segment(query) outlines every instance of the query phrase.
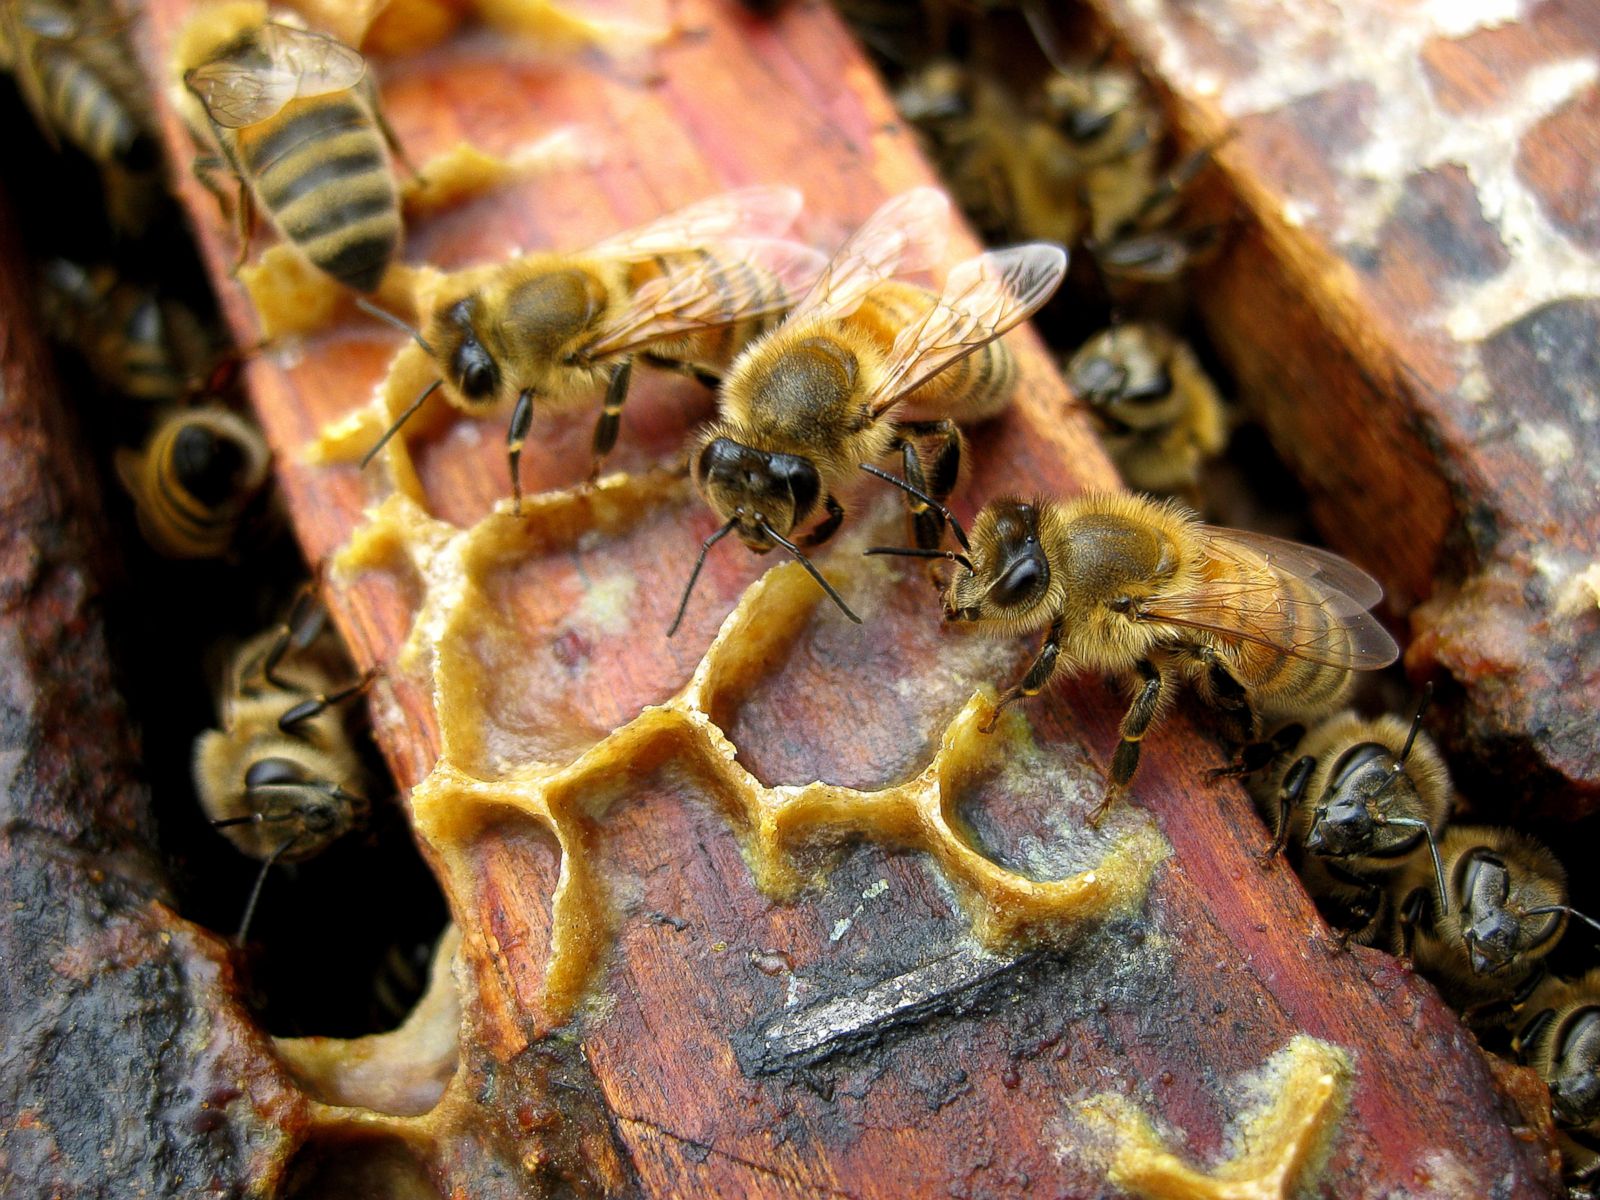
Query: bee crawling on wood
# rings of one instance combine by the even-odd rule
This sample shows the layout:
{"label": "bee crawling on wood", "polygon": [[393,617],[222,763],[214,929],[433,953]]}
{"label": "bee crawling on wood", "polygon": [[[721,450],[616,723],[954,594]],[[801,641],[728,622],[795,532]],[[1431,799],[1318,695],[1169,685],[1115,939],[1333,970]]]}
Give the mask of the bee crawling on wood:
{"label": "bee crawling on wood", "polygon": [[[1009,403],[1016,374],[1014,359],[998,338],[1032,314],[1054,293],[1065,273],[1067,254],[1058,246],[1036,243],[988,253],[951,268],[941,294],[890,277],[894,272],[931,265],[943,248],[949,203],[937,189],[919,188],[886,202],[842,245],[821,277],[776,331],[752,345],[733,365],[720,391],[718,416],[695,441],[690,454],[695,485],[723,524],[704,543],[667,636],[677,630],[710,546],[732,532],[757,554],[781,545],[801,562],[848,618],[859,620],[801,550],[832,538],[846,515],[839,495],[856,485],[855,467],[898,454],[909,476],[943,498],[957,482],[962,443],[958,424],[993,417]],[[936,544],[941,530],[914,507],[918,543]],[[794,530],[815,517],[821,518],[809,532],[794,538]]]}
{"label": "bee crawling on wood", "polygon": [[266,6],[253,0],[233,0],[200,10],[178,38],[174,58],[181,85],[176,100],[199,144],[216,151],[195,161],[196,173],[227,210],[228,201],[210,175],[225,167],[239,182],[235,204],[241,266],[248,253],[255,209],[259,205],[281,235],[328,275],[358,292],[374,292],[398,250],[402,235],[399,193],[388,150],[399,150],[378,105],[375,85],[359,52],[337,40],[285,20],[269,19]]}
{"label": "bee crawling on wood", "polygon": [[209,819],[241,852],[262,862],[236,936],[243,945],[267,874],[275,863],[294,863],[313,857],[365,820],[369,802],[360,794],[364,770],[337,705],[365,691],[374,677],[371,673],[343,687],[337,682],[347,667],[310,588],[298,598],[286,622],[247,641],[233,656],[218,704],[222,728],[201,733],[194,746],[193,773],[200,804]]}
{"label": "bee crawling on wood", "polygon": [[1089,495],[1065,501],[1003,498],[983,507],[969,537],[944,506],[914,485],[868,466],[869,470],[911,494],[950,525],[961,550],[875,546],[866,553],[949,559],[956,567],[943,588],[944,620],[1006,635],[1046,629],[1044,643],[1021,681],[1002,693],[987,727],[991,729],[1005,706],[1043,690],[1061,667],[1131,674],[1138,681],[1111,764],[1110,785],[1096,817],[1130,784],[1138,762],[1140,745],[1180,678],[1190,681],[1208,703],[1232,715],[1249,738],[1261,720],[1311,717],[1335,707],[1351,689],[1356,671],[1380,669],[1398,658],[1397,644],[1368,611],[1381,597],[1381,587],[1366,573],[1333,553],[1249,532],[1208,526],[1175,504],[1136,495]]}
{"label": "bee crawling on wood", "polygon": [[553,410],[587,402],[603,387],[605,398],[594,436],[591,481],[616,441],[635,357],[698,377],[714,386],[737,351],[776,322],[821,269],[824,258],[809,247],[778,239],[798,215],[802,197],[791,187],[753,187],[718,195],[576,253],[536,253],[447,276],[414,338],[435,364],[440,376],[404,411],[363,460],[368,463],[436,389],[457,409],[478,414],[513,405],[507,436],[509,465],[516,510],[521,511],[520,454],[536,409]]}

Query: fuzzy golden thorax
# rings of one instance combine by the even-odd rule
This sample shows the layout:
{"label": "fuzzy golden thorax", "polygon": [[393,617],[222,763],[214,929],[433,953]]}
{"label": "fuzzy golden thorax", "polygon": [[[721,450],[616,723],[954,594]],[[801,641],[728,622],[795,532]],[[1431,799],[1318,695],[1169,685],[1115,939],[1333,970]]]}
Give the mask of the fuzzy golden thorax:
{"label": "fuzzy golden thorax", "polygon": [[495,267],[462,273],[432,307],[422,335],[440,372],[446,400],[465,411],[487,411],[510,402],[525,391],[550,404],[592,394],[602,384],[603,366],[585,356],[584,350],[624,289],[623,267],[554,256],[533,256]]}

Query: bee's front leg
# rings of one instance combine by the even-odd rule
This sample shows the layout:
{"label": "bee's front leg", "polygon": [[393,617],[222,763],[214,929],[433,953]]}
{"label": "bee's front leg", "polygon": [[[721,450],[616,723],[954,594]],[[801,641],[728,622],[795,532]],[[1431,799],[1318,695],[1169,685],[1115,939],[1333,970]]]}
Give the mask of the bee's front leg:
{"label": "bee's front leg", "polygon": [[831,493],[824,497],[824,507],[827,514],[825,518],[798,540],[799,544],[808,547],[818,546],[826,542],[836,533],[844,518],[845,511],[841,504]]}
{"label": "bee's front leg", "polygon": [[981,728],[984,733],[992,732],[1004,708],[1018,700],[1035,696],[1046,687],[1056,669],[1064,626],[1064,618],[1057,618],[1051,625],[1035,658],[1020,683],[1009,688],[999,698],[987,721]]}

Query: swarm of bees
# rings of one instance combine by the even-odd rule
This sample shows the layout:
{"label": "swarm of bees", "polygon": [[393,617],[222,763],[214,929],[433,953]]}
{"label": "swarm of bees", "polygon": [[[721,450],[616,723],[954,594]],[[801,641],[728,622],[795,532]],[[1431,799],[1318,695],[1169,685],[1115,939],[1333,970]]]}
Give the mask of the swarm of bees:
{"label": "swarm of bees", "polygon": [[[732,533],[756,555],[780,548],[800,562],[845,619],[861,620],[807,552],[831,541],[869,475],[904,495],[909,543],[865,551],[926,561],[945,623],[996,636],[1041,636],[1029,666],[1000,690],[986,727],[1066,674],[1094,672],[1123,678],[1130,694],[1094,821],[1133,787],[1143,742],[1184,683],[1227,722],[1241,758],[1219,773],[1245,776],[1273,831],[1262,858],[1288,857],[1343,939],[1408,957],[1479,1028],[1499,1030],[1549,1085],[1574,1181],[1600,1179],[1600,971],[1561,979],[1546,961],[1576,921],[1562,864],[1540,842],[1513,830],[1453,823],[1457,803],[1444,760],[1422,727],[1427,694],[1409,719],[1346,709],[1361,674],[1391,666],[1400,650],[1372,612],[1383,593],[1368,573],[1326,550],[1201,520],[1207,463],[1225,449],[1233,419],[1199,351],[1167,320],[1123,317],[1139,287],[1173,287],[1219,238],[1185,218],[1185,196],[1208,154],[1171,155],[1162,118],[1134,71],[1101,58],[1070,64],[1055,57],[1030,89],[940,55],[905,72],[897,99],[939,160],[962,207],[991,237],[1022,242],[950,266],[938,287],[908,277],[943,266],[950,203],[938,188],[917,188],[887,201],[829,254],[792,238],[803,200],[793,188],[768,184],[723,193],[577,250],[533,252],[444,274],[413,327],[369,303],[417,342],[435,376],[369,449],[369,463],[434,395],[468,416],[505,414],[511,513],[522,511],[521,455],[537,418],[598,403],[587,476],[593,483],[618,440],[636,363],[697,378],[715,393],[716,413],[685,446],[683,469],[719,524],[701,543],[667,636],[677,634],[710,549]],[[193,165],[235,221],[242,265],[258,210],[304,259],[355,294],[373,296],[403,247],[395,142],[360,52],[256,0],[227,0],[202,9],[173,46],[173,96],[201,150]],[[139,411],[144,443],[115,457],[148,545],[169,558],[235,558],[266,525],[272,458],[260,431],[221,397],[214,338],[187,306],[108,270],[57,261],[46,270],[48,320],[100,384]],[[271,868],[309,859],[363,824],[371,788],[344,705],[364,693],[309,592],[282,622],[236,649],[215,698],[218,724],[194,741],[193,786],[208,822],[259,867],[236,936],[244,944]],[[1006,411],[1018,373],[1003,335],[1042,310],[1068,281],[1069,251],[1088,264],[1108,321],[1064,357],[1064,372],[1126,480],[1143,494],[988,498],[967,530],[947,506],[960,484],[967,429]],[[42,127],[95,162],[114,192],[155,169],[153,121],[107,13],[66,0],[8,0],[0,10],[0,57]],[[857,5],[889,28],[889,10]]]}

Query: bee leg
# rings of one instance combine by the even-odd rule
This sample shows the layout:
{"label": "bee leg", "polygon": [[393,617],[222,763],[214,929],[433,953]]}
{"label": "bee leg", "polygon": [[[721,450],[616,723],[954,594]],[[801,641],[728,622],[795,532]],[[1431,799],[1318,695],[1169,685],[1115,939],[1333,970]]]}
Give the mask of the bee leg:
{"label": "bee leg", "polygon": [[720,387],[722,380],[721,375],[699,364],[683,361],[645,352],[642,356],[651,365],[657,368],[692,378],[704,386],[713,391]]}
{"label": "bee leg", "polygon": [[377,94],[376,83],[369,74],[371,85],[368,98],[375,122],[391,153],[413,180],[422,181],[422,175],[406,153],[385,115]]}
{"label": "bee leg", "polygon": [[216,201],[223,216],[228,219],[235,215],[233,201],[215,177],[215,173],[227,167],[226,161],[216,155],[202,154],[193,159],[191,163],[191,172],[196,179]]}
{"label": "bee leg", "polygon": [[1397,909],[1396,921],[1400,947],[1398,957],[1409,966],[1413,963],[1414,940],[1417,929],[1426,918],[1427,892],[1425,888],[1417,888],[1411,892]]}
{"label": "bee leg", "polygon": [[1227,778],[1244,778],[1265,769],[1274,760],[1292,750],[1305,735],[1305,727],[1300,724],[1291,724],[1279,730],[1270,739],[1248,741],[1241,749],[1237,758],[1226,767],[1210,769],[1207,773],[1208,782],[1215,783]]}
{"label": "bee leg", "polygon": [[831,539],[844,519],[845,511],[841,504],[832,494],[828,494],[823,501],[827,516],[803,536],[797,539],[799,544],[806,547],[812,547],[820,545]]}
{"label": "bee leg", "polygon": [[1248,694],[1243,686],[1228,669],[1226,664],[1210,647],[1202,647],[1198,656],[1208,667],[1207,681],[1212,703],[1226,714],[1236,725],[1239,740],[1247,745],[1258,740],[1258,721],[1250,705]]}
{"label": "bee leg", "polygon": [[321,579],[315,578],[306,582],[298,591],[287,618],[278,628],[277,636],[261,660],[262,677],[267,684],[281,690],[294,690],[296,685],[278,676],[277,671],[292,645],[302,649],[311,644],[321,632],[327,614],[316,598]]}
{"label": "bee leg", "polygon": [[1113,756],[1110,783],[1106,796],[1090,815],[1090,823],[1097,823],[1111,803],[1125,791],[1137,767],[1140,755],[1140,744],[1159,710],[1165,681],[1161,669],[1148,659],[1142,659],[1135,666],[1143,682],[1121,722],[1121,739]]}
{"label": "bee leg", "polygon": [[[946,420],[904,423],[897,427],[896,443],[901,451],[906,481],[942,505],[958,482],[963,446],[962,436],[954,421]],[[936,549],[943,540],[944,517],[924,503],[909,497],[914,545],[924,549]],[[930,478],[925,477],[918,441],[931,445]]]}
{"label": "bee leg", "polygon": [[278,720],[279,731],[293,736],[296,726],[322,713],[332,706],[366,691],[377,677],[378,671],[374,669],[365,673],[355,682],[333,693],[317,693],[285,711]]}
{"label": "bee leg", "polygon": [[1257,856],[1262,866],[1266,866],[1286,848],[1289,835],[1291,810],[1303,802],[1307,786],[1316,766],[1316,759],[1308,755],[1300,758],[1291,766],[1278,790],[1277,800],[1278,806],[1276,832],[1273,840],[1267,849]]}
{"label": "bee leg", "polygon": [[522,493],[520,477],[520,459],[523,447],[530,428],[533,414],[533,392],[524,389],[519,395],[508,426],[507,439],[508,461],[514,499],[514,515],[521,516]]}
{"label": "bee leg", "polygon": [[236,276],[248,258],[255,225],[255,207],[248,188],[241,179],[239,184],[236,211],[236,234],[238,241],[238,252],[230,273]]}
{"label": "bee leg", "polygon": [[614,447],[620,428],[620,419],[630,386],[633,359],[628,357],[612,370],[600,416],[595,427],[593,438],[593,460],[588,482],[592,483],[598,479],[604,459]]}
{"label": "bee leg", "polygon": [[986,734],[992,732],[1005,708],[1019,699],[1035,697],[1049,682],[1055,670],[1064,629],[1064,618],[1059,618],[1052,623],[1034,660],[1020,683],[1009,688],[1002,694],[980,730]]}

